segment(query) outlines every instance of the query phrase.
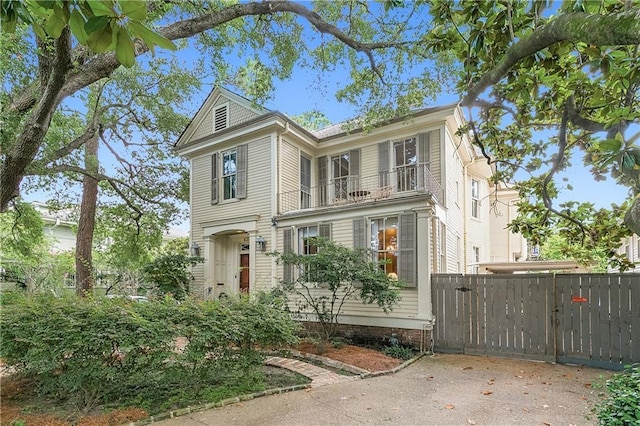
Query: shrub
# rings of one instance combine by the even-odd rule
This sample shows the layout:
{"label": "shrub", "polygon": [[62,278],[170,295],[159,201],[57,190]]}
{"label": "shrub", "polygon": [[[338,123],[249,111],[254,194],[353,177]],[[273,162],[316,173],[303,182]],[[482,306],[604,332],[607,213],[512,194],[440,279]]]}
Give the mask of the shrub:
{"label": "shrub", "polygon": [[614,426],[619,425],[635,425],[640,424],[640,364],[636,364],[626,369],[624,372],[615,375],[610,379],[606,381],[607,399],[600,403],[596,408],[598,420],[600,425]]}
{"label": "shrub", "polygon": [[413,349],[399,345],[391,345],[393,346],[388,346],[383,349],[383,352],[388,356],[404,360],[410,360],[413,356]]}
{"label": "shrub", "polygon": [[[124,298],[108,299],[53,298],[38,295],[33,297],[17,296],[4,301],[0,326],[2,342],[0,356],[6,363],[34,380],[39,394],[71,401],[83,410],[99,404],[134,404],[149,410],[165,409],[182,401],[205,400],[211,395],[226,395],[234,389],[246,390],[260,385],[259,368],[263,361],[258,347],[284,345],[294,342],[297,326],[286,313],[272,305],[231,298],[223,302],[199,302],[187,300],[178,305],[171,299],[146,303],[134,303]],[[175,342],[178,337],[186,337],[187,345],[182,352],[175,349]],[[169,406],[157,405],[168,401]]]}

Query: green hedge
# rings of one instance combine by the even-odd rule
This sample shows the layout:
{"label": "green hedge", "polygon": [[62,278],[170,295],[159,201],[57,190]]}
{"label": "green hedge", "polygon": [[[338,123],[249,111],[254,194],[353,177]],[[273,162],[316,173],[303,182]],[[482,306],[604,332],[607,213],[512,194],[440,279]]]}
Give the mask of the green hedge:
{"label": "green hedge", "polygon": [[640,364],[636,364],[631,366],[621,373],[616,374],[610,379],[606,381],[607,397],[597,408],[597,414],[600,425],[613,426],[640,425]]}
{"label": "green hedge", "polygon": [[[181,405],[182,401],[197,399],[208,401],[228,397],[235,392],[252,391],[260,381],[261,354],[259,348],[263,346],[276,347],[294,342],[297,326],[279,305],[231,298],[224,301],[202,302],[187,300],[179,304],[172,300],[144,303],[136,303],[123,299],[97,299],[59,298],[41,296],[4,298],[0,323],[2,338],[0,358],[23,374],[33,379],[40,395],[72,401],[83,408],[107,404],[133,404],[154,411]],[[187,345],[183,351],[176,350],[175,343],[178,337],[186,338]]]}

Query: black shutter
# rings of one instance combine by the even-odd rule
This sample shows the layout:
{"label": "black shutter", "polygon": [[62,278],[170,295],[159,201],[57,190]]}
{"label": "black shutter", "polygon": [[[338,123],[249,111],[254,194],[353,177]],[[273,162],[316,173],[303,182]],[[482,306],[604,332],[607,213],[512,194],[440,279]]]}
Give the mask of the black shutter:
{"label": "black shutter", "polygon": [[408,213],[399,215],[399,237],[398,241],[399,255],[398,264],[399,278],[402,279],[407,287],[416,287],[416,217],[414,213]]}
{"label": "black shutter", "polygon": [[366,233],[365,218],[353,219],[353,249],[363,249],[367,248],[366,241]]}
{"label": "black shutter", "polygon": [[326,206],[328,199],[328,188],[327,157],[323,156],[317,159],[318,186],[318,201],[317,206]]}
{"label": "black shutter", "polygon": [[[289,254],[293,253],[292,237],[293,233],[291,228],[283,229],[283,254]],[[283,281],[286,283],[291,283],[293,278],[293,265],[289,264],[283,264]]]}
{"label": "black shutter", "polygon": [[390,161],[389,156],[390,154],[389,141],[385,141],[378,144],[378,160],[379,182],[379,187],[382,188],[386,187],[390,184],[389,171]]}
{"label": "black shutter", "polygon": [[218,153],[213,153],[211,160],[211,204],[217,204],[219,200],[218,188]]}
{"label": "black shutter", "polygon": [[359,189],[360,185],[360,149],[349,150],[349,192],[354,191]]}
{"label": "black shutter", "polygon": [[236,185],[237,183],[236,194],[237,198],[242,199],[247,197],[247,181],[248,155],[248,147],[247,143],[242,145],[238,145],[236,149],[236,168],[237,178]]}

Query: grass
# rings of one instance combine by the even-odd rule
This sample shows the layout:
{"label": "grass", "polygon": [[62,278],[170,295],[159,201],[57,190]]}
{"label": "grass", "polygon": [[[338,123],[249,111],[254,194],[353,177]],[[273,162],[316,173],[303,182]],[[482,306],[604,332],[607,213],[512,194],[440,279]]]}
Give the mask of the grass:
{"label": "grass", "polygon": [[178,387],[169,385],[159,386],[151,390],[140,389],[137,395],[123,395],[122,399],[116,403],[97,407],[89,412],[80,412],[71,401],[48,399],[37,396],[30,381],[16,377],[3,377],[1,386],[2,396],[1,418],[0,425],[18,426],[23,425],[70,425],[97,426],[119,424],[139,420],[154,414],[188,406],[194,406],[270,389],[310,383],[310,379],[294,372],[271,366],[263,366],[258,374],[254,374],[247,380],[224,384],[197,387],[189,386]]}

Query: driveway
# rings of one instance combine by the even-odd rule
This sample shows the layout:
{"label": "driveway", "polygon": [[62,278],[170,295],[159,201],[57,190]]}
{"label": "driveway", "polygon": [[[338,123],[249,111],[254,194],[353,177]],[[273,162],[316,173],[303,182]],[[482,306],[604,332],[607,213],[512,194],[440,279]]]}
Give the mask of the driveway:
{"label": "driveway", "polygon": [[556,365],[527,361],[474,356],[437,354],[425,357],[394,375],[351,381],[305,390],[269,396],[155,423],[168,426],[239,425],[358,425],[362,424],[403,425],[581,425],[597,424],[591,410],[598,397],[599,389],[592,385],[601,384],[612,372],[575,366]]}

